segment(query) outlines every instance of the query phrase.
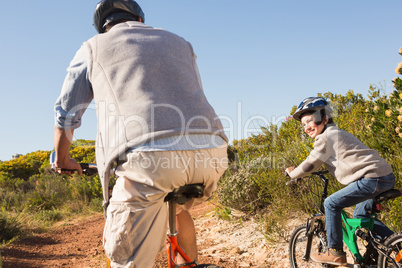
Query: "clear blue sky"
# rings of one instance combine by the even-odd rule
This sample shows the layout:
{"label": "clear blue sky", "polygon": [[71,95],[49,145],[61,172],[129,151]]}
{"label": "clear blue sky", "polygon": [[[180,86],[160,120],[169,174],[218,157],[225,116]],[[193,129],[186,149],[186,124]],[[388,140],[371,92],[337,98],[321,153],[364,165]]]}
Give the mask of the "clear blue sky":
{"label": "clear blue sky", "polygon": [[[245,1],[234,0],[138,0],[145,13],[147,24],[177,33],[192,43],[198,58],[198,63],[206,95],[222,120],[231,140],[250,136],[253,127],[257,129],[266,122],[277,122],[288,116],[293,105],[297,105],[303,98],[330,91],[342,95],[351,89],[366,96],[370,84],[384,84],[388,93],[392,91],[392,80],[396,75],[394,70],[402,58],[398,53],[402,40],[400,13],[402,6],[401,0],[286,1],[256,0]],[[73,0],[63,1],[47,0],[33,1],[29,0],[15,1],[0,0],[2,13],[0,20],[2,28],[0,40],[0,81],[1,103],[0,160],[9,160],[14,153],[24,154],[38,150],[53,150],[53,105],[59,93],[70,61],[82,43],[96,34],[91,20],[97,0]],[[74,133],[76,139],[95,139],[96,127],[94,106],[92,104],[83,119],[83,126]]]}

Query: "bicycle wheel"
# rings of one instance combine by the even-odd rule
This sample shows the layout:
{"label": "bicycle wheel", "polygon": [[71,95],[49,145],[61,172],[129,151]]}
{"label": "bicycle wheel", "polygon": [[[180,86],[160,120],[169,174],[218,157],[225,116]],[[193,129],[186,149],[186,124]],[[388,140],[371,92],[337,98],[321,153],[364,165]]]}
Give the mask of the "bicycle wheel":
{"label": "bicycle wheel", "polygon": [[385,240],[384,245],[389,248],[388,255],[393,260],[397,263],[396,267],[393,262],[385,256],[381,254],[379,254],[378,263],[378,268],[393,267],[394,267],[402,268],[402,232],[398,232],[400,233],[395,233]]}
{"label": "bicycle wheel", "polygon": [[[304,255],[305,257],[307,242],[307,235],[306,237],[307,225],[301,225],[295,229],[291,236],[289,243],[289,256],[291,267],[296,268],[300,268],[307,267],[305,268],[323,267],[327,266],[320,263],[313,262],[312,260],[303,260]],[[326,236],[325,232],[322,231],[317,233],[315,232],[313,236],[312,246],[311,248],[311,252],[326,252],[327,249]]]}

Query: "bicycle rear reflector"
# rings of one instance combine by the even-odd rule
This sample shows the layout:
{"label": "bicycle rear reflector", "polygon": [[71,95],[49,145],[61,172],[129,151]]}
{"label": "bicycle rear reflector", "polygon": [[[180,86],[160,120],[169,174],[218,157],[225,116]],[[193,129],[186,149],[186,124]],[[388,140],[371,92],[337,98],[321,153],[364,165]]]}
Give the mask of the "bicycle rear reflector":
{"label": "bicycle rear reflector", "polygon": [[397,263],[401,263],[402,259],[402,250],[400,250],[395,259]]}

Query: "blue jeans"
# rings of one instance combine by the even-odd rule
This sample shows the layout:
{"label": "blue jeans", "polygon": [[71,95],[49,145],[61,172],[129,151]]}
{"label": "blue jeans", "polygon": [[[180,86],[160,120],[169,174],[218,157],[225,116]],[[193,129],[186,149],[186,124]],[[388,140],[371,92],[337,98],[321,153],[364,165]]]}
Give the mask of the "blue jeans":
{"label": "blue jeans", "polygon": [[[329,196],[324,203],[326,218],[328,247],[330,248],[343,249],[343,240],[341,210],[343,209],[357,204],[353,217],[360,218],[369,216],[371,211],[374,197],[385,191],[392,189],[395,184],[395,177],[393,173],[386,176],[375,178],[362,178],[349,184],[349,185]],[[373,232],[383,237],[391,235],[393,232],[380,221],[376,219]]]}

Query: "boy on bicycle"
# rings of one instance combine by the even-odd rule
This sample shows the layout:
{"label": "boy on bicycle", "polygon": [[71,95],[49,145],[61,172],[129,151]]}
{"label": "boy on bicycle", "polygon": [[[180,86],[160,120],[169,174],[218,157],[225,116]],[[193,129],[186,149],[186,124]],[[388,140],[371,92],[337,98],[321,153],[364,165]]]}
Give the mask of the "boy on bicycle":
{"label": "boy on bicycle", "polygon": [[[338,128],[333,122],[331,114],[331,109],[325,99],[320,97],[309,97],[302,101],[293,115],[293,118],[301,122],[305,132],[314,140],[314,148],[306,159],[297,167],[288,167],[285,172],[293,179],[303,177],[311,173],[324,164],[331,174],[342,184],[347,186],[331,195],[326,199],[324,205],[326,218],[328,251],[324,253],[311,253],[311,259],[317,262],[335,265],[346,265],[346,254],[343,250],[341,209],[356,205],[353,216],[357,218],[367,217],[370,213],[374,197],[383,192],[393,188],[395,183],[395,178],[391,166],[374,150],[369,148],[354,136],[347,132]],[[389,237],[393,232],[376,218],[374,232],[382,237]]]}

